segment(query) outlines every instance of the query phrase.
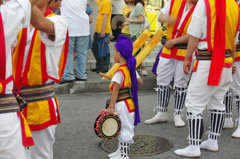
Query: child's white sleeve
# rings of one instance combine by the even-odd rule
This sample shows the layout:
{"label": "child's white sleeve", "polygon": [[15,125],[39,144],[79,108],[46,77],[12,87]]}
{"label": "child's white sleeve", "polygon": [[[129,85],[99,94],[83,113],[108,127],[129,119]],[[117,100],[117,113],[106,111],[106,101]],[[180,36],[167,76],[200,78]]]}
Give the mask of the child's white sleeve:
{"label": "child's white sleeve", "polygon": [[137,70],[136,71],[136,78],[139,79],[140,77],[140,76]]}
{"label": "child's white sleeve", "polygon": [[124,77],[122,71],[117,71],[114,75],[111,81],[113,84],[115,82],[121,85],[121,87],[124,79]]}

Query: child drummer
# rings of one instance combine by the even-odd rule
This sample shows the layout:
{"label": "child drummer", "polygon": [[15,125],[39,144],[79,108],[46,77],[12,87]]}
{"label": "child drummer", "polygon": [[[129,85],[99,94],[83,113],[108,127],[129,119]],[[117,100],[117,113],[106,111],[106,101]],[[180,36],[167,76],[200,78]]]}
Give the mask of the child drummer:
{"label": "child drummer", "polygon": [[[122,35],[119,35],[116,41],[114,52],[114,58],[115,62],[120,64],[120,65],[115,72],[110,85],[111,98],[109,106],[106,111],[109,113],[118,112],[121,120],[122,126],[118,139],[119,141],[119,145],[117,151],[107,156],[111,159],[128,159],[128,153],[130,144],[133,143],[134,129],[134,125],[140,124],[140,119],[138,103],[138,93],[137,95],[138,87],[138,83],[142,85],[142,80],[136,72],[136,59],[132,56],[133,46],[131,40],[126,37]],[[130,94],[131,91],[132,97]],[[137,80],[137,76],[139,77]]]}

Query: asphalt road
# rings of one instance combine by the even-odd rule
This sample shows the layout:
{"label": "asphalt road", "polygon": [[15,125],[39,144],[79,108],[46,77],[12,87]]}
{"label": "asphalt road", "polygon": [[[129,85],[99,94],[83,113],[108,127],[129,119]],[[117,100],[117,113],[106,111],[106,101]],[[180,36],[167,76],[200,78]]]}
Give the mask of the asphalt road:
{"label": "asphalt road", "polygon": [[[60,104],[60,110],[62,122],[57,128],[56,135],[56,141],[54,147],[54,159],[107,159],[107,153],[103,151],[99,145],[103,141],[95,135],[93,128],[94,121],[98,114],[104,107],[106,99],[109,98],[109,93],[92,93],[84,94],[58,95]],[[146,125],[142,122],[156,114],[153,111],[154,106],[156,106],[156,94],[153,90],[152,92],[140,92],[139,95],[140,110],[142,123],[135,128],[135,134],[142,135],[147,135],[160,136],[168,139],[173,143],[173,148],[168,151],[158,155],[143,157],[132,157],[132,159],[178,159],[185,158],[174,155],[174,149],[183,148],[188,145],[187,140],[187,127],[179,128],[175,128],[173,121],[174,100],[172,91],[168,110],[169,121],[166,123],[150,125]],[[208,159],[240,159],[240,140],[231,138],[231,134],[235,130],[223,130],[219,142],[219,152],[215,152],[202,151],[201,158]],[[204,113],[205,133],[209,126],[209,114],[207,110]],[[237,114],[236,109],[234,106],[234,119]],[[205,140],[208,136],[204,134],[203,139]],[[185,113],[184,111],[184,119],[186,119]]]}

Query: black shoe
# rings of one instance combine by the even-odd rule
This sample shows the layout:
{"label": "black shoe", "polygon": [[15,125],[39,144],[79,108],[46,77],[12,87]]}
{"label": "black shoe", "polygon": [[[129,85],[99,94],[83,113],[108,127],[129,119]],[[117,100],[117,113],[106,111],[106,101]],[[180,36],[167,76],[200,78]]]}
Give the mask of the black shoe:
{"label": "black shoe", "polygon": [[96,72],[97,72],[101,69],[96,68],[95,69],[91,69],[91,71]]}
{"label": "black shoe", "polygon": [[58,83],[61,84],[67,83],[71,83],[75,80],[63,80],[63,79]]}
{"label": "black shoe", "polygon": [[96,72],[99,73],[101,72],[102,73],[107,73],[108,71],[109,70],[100,69]]}
{"label": "black shoe", "polygon": [[87,79],[85,79],[75,78],[75,81],[87,81]]}

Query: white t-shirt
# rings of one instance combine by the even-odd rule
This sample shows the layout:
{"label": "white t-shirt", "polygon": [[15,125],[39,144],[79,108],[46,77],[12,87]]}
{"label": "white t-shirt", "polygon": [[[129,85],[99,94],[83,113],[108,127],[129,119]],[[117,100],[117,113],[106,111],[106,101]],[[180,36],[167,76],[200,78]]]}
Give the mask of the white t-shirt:
{"label": "white t-shirt", "polygon": [[124,0],[111,0],[112,8],[112,14],[121,14],[122,9],[124,5]]}
{"label": "white t-shirt", "polygon": [[[169,0],[165,5],[163,9],[161,9],[161,12],[164,14],[169,15],[170,8],[171,0]],[[183,14],[178,26],[177,29],[181,29],[180,28],[182,24],[185,19],[185,18],[190,10],[191,9],[186,10],[186,5],[185,5]],[[176,33],[175,38],[177,35]]]}
{"label": "white t-shirt", "polygon": [[82,36],[86,36],[90,35],[89,18],[89,17],[86,13],[87,4],[87,0],[63,0],[62,3],[62,5],[60,9],[61,11],[61,15],[67,20],[68,26],[69,36],[71,37]]}

